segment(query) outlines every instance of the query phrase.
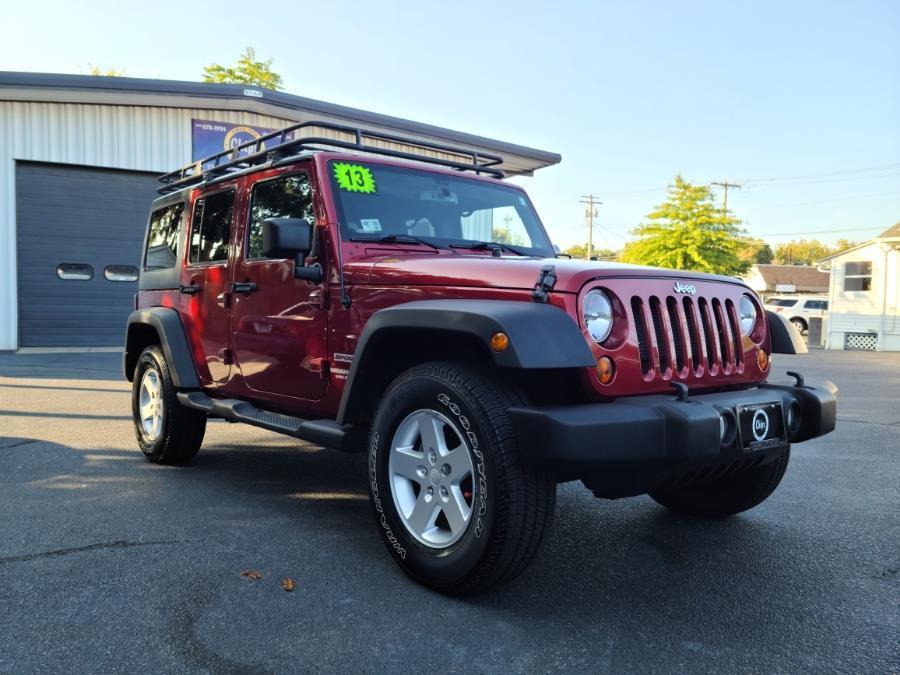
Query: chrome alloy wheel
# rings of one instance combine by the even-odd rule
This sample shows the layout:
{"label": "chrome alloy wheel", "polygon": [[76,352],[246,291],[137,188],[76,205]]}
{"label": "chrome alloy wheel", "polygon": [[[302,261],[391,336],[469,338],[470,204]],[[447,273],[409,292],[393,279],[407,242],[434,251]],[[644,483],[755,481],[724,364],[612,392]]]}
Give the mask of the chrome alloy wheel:
{"label": "chrome alloy wheel", "polygon": [[161,379],[156,369],[150,368],[144,372],[141,382],[139,395],[138,406],[141,427],[144,435],[150,442],[155,441],[161,435],[164,418],[164,405],[162,399],[162,390]]}
{"label": "chrome alloy wheel", "polygon": [[466,531],[472,519],[476,485],[473,463],[464,436],[451,420],[438,412],[428,409],[422,409],[409,414],[400,424],[392,439],[388,464],[388,472],[394,504],[406,529],[417,541],[433,548],[446,548],[458,541]]}

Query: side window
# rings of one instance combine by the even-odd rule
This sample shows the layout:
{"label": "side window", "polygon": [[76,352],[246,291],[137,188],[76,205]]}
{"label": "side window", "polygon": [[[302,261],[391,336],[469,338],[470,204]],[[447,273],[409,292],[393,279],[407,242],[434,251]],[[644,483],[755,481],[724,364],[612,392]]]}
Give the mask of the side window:
{"label": "side window", "polygon": [[228,260],[228,246],[231,228],[235,195],[233,189],[200,198],[195,202],[190,245],[190,263],[202,263]]}
{"label": "side window", "polygon": [[476,210],[462,215],[460,221],[463,238],[529,247],[533,246],[528,231],[517,210],[514,206],[503,206],[488,209]]}
{"label": "side window", "polygon": [[845,263],[844,272],[844,291],[871,291],[872,261],[861,261],[859,262],[849,262]]}
{"label": "side window", "polygon": [[774,299],[771,304],[775,306],[783,307],[787,308],[788,307],[793,307],[797,303],[797,299]]}
{"label": "side window", "polygon": [[270,218],[304,218],[311,224],[315,223],[311,186],[307,174],[299,173],[258,183],[253,188],[249,213],[249,221],[246,248],[246,259],[262,258],[263,234],[263,222]]}
{"label": "side window", "polygon": [[144,267],[145,270],[168,269],[174,268],[176,264],[176,254],[178,233],[184,209],[184,204],[178,203],[157,210],[151,215],[150,229]]}

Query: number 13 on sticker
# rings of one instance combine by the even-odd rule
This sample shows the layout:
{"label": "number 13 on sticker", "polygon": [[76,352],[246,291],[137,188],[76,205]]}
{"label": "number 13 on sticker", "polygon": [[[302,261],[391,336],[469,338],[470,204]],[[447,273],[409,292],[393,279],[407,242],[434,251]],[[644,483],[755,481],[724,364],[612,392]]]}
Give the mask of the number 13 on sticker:
{"label": "number 13 on sticker", "polygon": [[343,162],[336,162],[332,165],[335,178],[340,189],[346,191],[373,194],[377,192],[373,175],[370,169],[362,165]]}

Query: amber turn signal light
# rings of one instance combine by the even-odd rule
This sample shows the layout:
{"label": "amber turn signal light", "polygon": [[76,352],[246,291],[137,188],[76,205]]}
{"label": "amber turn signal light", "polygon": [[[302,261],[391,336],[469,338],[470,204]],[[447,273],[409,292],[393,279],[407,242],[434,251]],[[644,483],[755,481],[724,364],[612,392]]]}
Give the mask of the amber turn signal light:
{"label": "amber turn signal light", "polygon": [[763,371],[767,369],[769,362],[769,357],[767,353],[764,349],[760,349],[757,354],[757,361],[759,369]]}
{"label": "amber turn signal light", "polygon": [[613,361],[607,356],[602,356],[598,359],[597,366],[597,373],[601,384],[608,384],[612,381],[615,371]]}
{"label": "amber turn signal light", "polygon": [[503,352],[509,347],[509,338],[504,332],[496,332],[491,338],[491,347],[496,352]]}

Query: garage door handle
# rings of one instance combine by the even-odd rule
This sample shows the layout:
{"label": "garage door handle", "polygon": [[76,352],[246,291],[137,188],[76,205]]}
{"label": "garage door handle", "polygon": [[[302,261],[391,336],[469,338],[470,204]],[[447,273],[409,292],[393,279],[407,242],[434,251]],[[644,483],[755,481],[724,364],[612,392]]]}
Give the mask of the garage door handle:
{"label": "garage door handle", "polygon": [[200,292],[201,288],[200,284],[192,284],[190,285],[180,285],[179,289],[181,293],[189,295],[194,295]]}
{"label": "garage door handle", "polygon": [[246,294],[254,292],[257,290],[257,285],[253,282],[233,282],[231,288],[232,293]]}

